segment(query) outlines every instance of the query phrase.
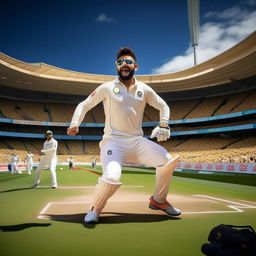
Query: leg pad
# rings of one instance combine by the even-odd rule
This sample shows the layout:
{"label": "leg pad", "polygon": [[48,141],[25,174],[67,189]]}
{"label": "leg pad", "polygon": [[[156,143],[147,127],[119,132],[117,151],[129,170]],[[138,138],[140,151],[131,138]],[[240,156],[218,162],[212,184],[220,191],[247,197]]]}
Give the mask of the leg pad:
{"label": "leg pad", "polygon": [[179,161],[179,156],[176,157],[168,162],[163,166],[159,167],[156,168],[156,186],[155,190],[153,194],[153,198],[158,202],[162,203],[165,202],[167,195],[168,195],[170,180],[172,176],[173,172],[178,165]]}
{"label": "leg pad", "polygon": [[104,180],[100,177],[98,180],[98,184],[96,185],[96,189],[95,189],[93,201],[90,209],[91,211],[95,211],[99,213],[100,213],[105,206],[107,201],[117,190],[120,187],[121,183],[115,183],[108,181]]}

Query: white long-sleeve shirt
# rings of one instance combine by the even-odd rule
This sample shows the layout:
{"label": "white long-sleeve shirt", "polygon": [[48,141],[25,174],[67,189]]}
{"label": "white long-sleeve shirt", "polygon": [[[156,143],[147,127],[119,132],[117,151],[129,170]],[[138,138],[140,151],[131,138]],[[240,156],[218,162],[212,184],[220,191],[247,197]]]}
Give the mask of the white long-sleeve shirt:
{"label": "white long-sleeve shirt", "polygon": [[104,110],[106,119],[105,120],[105,127],[104,131],[105,135],[134,136],[142,136],[143,134],[142,125],[143,115],[146,103],[147,103],[160,111],[160,121],[168,122],[170,113],[169,108],[165,101],[155,93],[153,89],[147,85],[135,79],[135,84],[130,87],[128,92],[124,84],[117,78],[115,80],[102,84],[93,92],[83,102],[79,103],[75,111],[71,122],[71,126],[79,126],[83,120],[86,113],[96,105],[103,101]]}
{"label": "white long-sleeve shirt", "polygon": [[43,151],[42,149],[41,152],[45,153],[45,157],[48,158],[52,158],[56,157],[57,152],[58,142],[53,138],[49,139],[51,140],[46,140],[44,143]]}
{"label": "white long-sleeve shirt", "polygon": [[17,155],[15,155],[11,157],[11,163],[14,164],[18,164],[19,158]]}
{"label": "white long-sleeve shirt", "polygon": [[33,163],[33,154],[27,154],[26,158],[26,162],[29,163]]}

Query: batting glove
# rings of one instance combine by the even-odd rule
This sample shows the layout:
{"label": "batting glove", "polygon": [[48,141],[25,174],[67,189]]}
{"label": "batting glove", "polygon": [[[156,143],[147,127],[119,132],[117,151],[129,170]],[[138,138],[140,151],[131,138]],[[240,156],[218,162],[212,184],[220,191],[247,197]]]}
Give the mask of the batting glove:
{"label": "batting glove", "polygon": [[150,138],[152,138],[156,137],[158,142],[163,141],[165,141],[170,138],[170,129],[168,125],[168,123],[160,122],[158,126],[153,129],[155,130],[153,130],[151,135]]}

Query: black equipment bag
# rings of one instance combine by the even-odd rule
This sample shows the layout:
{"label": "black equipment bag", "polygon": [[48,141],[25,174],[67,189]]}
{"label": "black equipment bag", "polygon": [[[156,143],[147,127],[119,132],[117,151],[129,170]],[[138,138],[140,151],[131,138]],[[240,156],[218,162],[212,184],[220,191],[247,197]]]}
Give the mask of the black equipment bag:
{"label": "black equipment bag", "polygon": [[254,230],[251,226],[240,226],[228,225],[220,224],[212,229],[208,237],[208,241],[211,243],[202,244],[201,250],[205,255],[210,256],[256,256],[256,234]]}

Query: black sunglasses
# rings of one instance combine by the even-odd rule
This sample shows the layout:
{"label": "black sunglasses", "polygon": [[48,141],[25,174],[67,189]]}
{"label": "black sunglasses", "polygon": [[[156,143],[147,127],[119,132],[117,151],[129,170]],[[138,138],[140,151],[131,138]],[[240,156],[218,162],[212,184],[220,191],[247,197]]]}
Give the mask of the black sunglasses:
{"label": "black sunglasses", "polygon": [[132,60],[128,59],[120,59],[115,62],[117,64],[115,65],[121,66],[123,63],[124,61],[125,63],[131,65],[136,63]]}

